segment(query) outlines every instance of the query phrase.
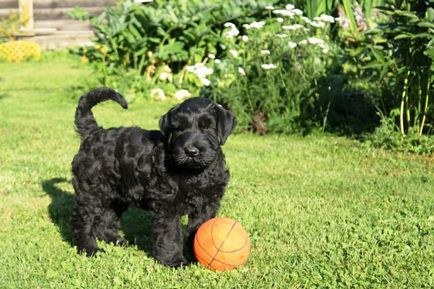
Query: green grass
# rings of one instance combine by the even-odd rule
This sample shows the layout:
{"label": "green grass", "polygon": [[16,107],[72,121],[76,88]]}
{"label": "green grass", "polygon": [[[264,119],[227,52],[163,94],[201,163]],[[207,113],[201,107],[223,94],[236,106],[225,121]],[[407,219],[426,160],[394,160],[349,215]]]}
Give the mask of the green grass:
{"label": "green grass", "polygon": [[[70,163],[80,144],[72,123],[77,99],[71,96],[83,82],[94,78],[93,72],[74,58],[56,55],[38,63],[0,64],[0,288],[318,288],[434,288],[434,158],[393,153],[364,147],[355,141],[333,136],[258,136],[243,134],[231,136],[224,148],[231,173],[230,184],[218,215],[236,218],[249,232],[252,246],[248,265],[236,271],[215,273],[196,265],[176,270],[159,265],[149,254],[152,243],[146,214],[136,210],[130,210],[123,220],[125,236],[136,240],[136,245],[125,248],[100,243],[106,252],[92,259],[79,255],[71,245],[71,228],[69,222],[73,200],[73,190],[70,184]],[[172,105],[135,99],[126,112],[112,102],[95,107],[96,119],[105,126],[134,125],[156,129],[159,117]]]}

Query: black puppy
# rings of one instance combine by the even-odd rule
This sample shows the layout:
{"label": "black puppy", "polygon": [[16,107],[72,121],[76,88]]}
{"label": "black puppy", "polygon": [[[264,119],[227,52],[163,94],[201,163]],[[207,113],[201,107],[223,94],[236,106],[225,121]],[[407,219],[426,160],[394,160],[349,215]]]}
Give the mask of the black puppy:
{"label": "black puppy", "polygon": [[104,129],[98,126],[90,109],[97,103],[111,99],[127,109],[127,103],[121,95],[109,88],[100,88],[89,92],[81,97],[76,111],[75,126],[81,137],[81,146],[72,163],[73,178],[72,182],[76,193],[76,203],[73,214],[73,228],[74,240],[80,252],[84,252],[89,256],[95,254],[98,249],[96,239],[119,244],[126,244],[125,240],[118,235],[121,214],[131,205],[148,210],[152,219],[152,229],[156,239],[154,250],[154,257],[165,265],[176,267],[188,263],[183,255],[183,234],[180,223],[180,216],[188,215],[187,234],[191,237],[202,223],[215,216],[229,179],[229,175],[221,148],[237,123],[233,114],[210,100],[198,97],[189,99],[173,108],[160,119],[160,131],[150,131],[135,127],[126,127]]}

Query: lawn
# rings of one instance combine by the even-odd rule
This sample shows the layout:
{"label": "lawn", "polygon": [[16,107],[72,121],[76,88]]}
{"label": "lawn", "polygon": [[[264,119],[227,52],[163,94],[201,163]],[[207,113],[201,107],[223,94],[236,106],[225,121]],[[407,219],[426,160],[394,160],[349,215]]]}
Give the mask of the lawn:
{"label": "lawn", "polygon": [[[43,59],[40,63],[0,64],[0,288],[373,288],[434,288],[434,158],[395,153],[367,147],[354,140],[329,135],[291,136],[238,134],[230,137],[224,148],[231,174],[231,180],[218,215],[236,219],[248,230],[251,240],[251,256],[247,265],[236,271],[215,273],[197,265],[172,270],[157,263],[150,254],[152,243],[147,214],[138,210],[129,210],[122,220],[124,235],[135,244],[125,248],[100,243],[106,251],[93,259],[78,255],[72,246],[70,220],[73,197],[70,163],[79,145],[79,139],[74,131],[73,120],[79,86],[95,77],[91,69],[73,57],[57,55]],[[137,125],[148,128],[157,128],[159,117],[173,104],[141,100],[136,98],[127,111],[112,103],[101,104],[94,109],[98,122],[104,126]]]}

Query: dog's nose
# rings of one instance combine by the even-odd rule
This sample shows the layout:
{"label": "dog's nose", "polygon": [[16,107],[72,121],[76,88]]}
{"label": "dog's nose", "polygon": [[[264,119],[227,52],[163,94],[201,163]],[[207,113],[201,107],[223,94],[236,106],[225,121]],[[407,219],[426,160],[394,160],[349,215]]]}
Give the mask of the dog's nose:
{"label": "dog's nose", "polygon": [[199,155],[199,149],[194,146],[190,145],[185,148],[185,153],[189,156],[193,156],[191,157]]}

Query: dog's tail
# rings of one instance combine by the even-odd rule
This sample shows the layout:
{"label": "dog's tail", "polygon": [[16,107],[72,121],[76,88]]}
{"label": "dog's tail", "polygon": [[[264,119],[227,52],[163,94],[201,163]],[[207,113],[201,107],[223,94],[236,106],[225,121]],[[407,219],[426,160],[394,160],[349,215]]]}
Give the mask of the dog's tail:
{"label": "dog's tail", "polygon": [[125,109],[129,108],[125,98],[113,89],[102,87],[93,90],[82,96],[79,101],[76,111],[75,118],[75,122],[76,130],[80,135],[83,140],[90,132],[91,132],[99,128],[91,110],[92,107],[101,102],[108,100],[112,100],[116,102],[121,105]]}

